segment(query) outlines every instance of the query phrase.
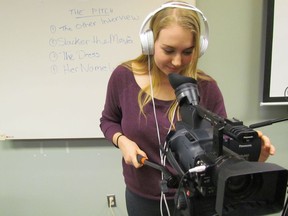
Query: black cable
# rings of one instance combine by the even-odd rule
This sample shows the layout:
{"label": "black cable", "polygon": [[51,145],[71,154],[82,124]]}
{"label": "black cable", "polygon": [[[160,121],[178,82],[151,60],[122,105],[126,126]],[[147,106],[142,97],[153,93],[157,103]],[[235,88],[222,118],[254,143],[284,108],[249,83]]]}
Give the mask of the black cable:
{"label": "black cable", "polygon": [[177,210],[177,205],[180,194],[181,188],[184,188],[183,183],[185,176],[189,173],[189,169],[181,178],[179,182],[178,188],[176,193],[175,202],[175,207],[173,212],[173,216],[176,216]]}

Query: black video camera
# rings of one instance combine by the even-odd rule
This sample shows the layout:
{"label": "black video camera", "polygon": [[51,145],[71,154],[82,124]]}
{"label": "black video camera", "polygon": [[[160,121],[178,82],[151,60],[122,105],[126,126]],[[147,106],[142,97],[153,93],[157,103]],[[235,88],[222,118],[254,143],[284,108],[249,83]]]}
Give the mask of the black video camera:
{"label": "black video camera", "polygon": [[[168,151],[166,152],[168,160],[177,172],[177,176],[181,180],[179,184],[178,192],[175,198],[177,208],[188,215],[198,216],[225,215],[264,215],[279,212],[283,209],[287,184],[288,171],[278,165],[269,163],[257,162],[261,151],[261,142],[256,131],[246,126],[240,121],[235,119],[231,120],[221,117],[205,109],[198,104],[198,92],[196,80],[176,74],[170,74],[169,77],[170,82],[174,89],[179,106],[181,118],[176,124],[176,130],[167,136]],[[204,167],[204,170],[197,170],[197,167]]]}

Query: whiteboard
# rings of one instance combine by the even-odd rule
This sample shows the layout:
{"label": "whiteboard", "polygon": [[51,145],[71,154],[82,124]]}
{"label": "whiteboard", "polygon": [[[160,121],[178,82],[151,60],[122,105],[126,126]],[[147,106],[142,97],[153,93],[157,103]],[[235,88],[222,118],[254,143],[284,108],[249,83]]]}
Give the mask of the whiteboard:
{"label": "whiteboard", "polygon": [[267,4],[267,20],[266,39],[265,68],[265,72],[263,90],[263,100],[262,105],[288,105],[288,63],[287,59],[288,53],[288,44],[287,40],[288,36],[288,28],[286,28],[286,24],[288,17],[287,13],[288,7],[288,0],[269,0]]}
{"label": "whiteboard", "polygon": [[1,28],[0,45],[0,137],[16,139],[92,138],[103,137],[99,127],[99,120],[104,106],[107,83],[111,73],[118,64],[124,61],[138,56],[141,52],[139,37],[139,30],[143,20],[149,13],[160,6],[166,0],[155,0],[151,1],[139,0],[107,0],[103,1],[95,0],[0,0],[0,24]]}

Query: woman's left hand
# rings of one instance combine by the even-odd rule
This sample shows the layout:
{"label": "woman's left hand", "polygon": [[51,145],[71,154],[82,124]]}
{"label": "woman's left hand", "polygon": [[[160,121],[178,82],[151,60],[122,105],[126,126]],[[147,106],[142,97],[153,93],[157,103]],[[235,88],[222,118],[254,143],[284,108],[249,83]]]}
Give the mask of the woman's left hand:
{"label": "woman's left hand", "polygon": [[259,160],[257,161],[261,162],[265,162],[268,158],[270,155],[274,155],[275,153],[275,148],[271,143],[270,139],[260,131],[256,131],[258,132],[258,136],[260,137],[261,141],[261,150],[259,158]]}

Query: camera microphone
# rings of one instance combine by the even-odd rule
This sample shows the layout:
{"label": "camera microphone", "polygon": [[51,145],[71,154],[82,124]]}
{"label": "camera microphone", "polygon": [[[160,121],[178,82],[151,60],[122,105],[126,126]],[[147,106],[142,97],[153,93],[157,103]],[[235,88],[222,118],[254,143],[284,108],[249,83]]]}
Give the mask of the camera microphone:
{"label": "camera microphone", "polygon": [[274,124],[275,123],[276,123],[288,120],[287,116],[286,118],[282,118],[278,119],[268,120],[263,122],[252,124],[248,127],[254,129],[257,128],[262,127]]}

